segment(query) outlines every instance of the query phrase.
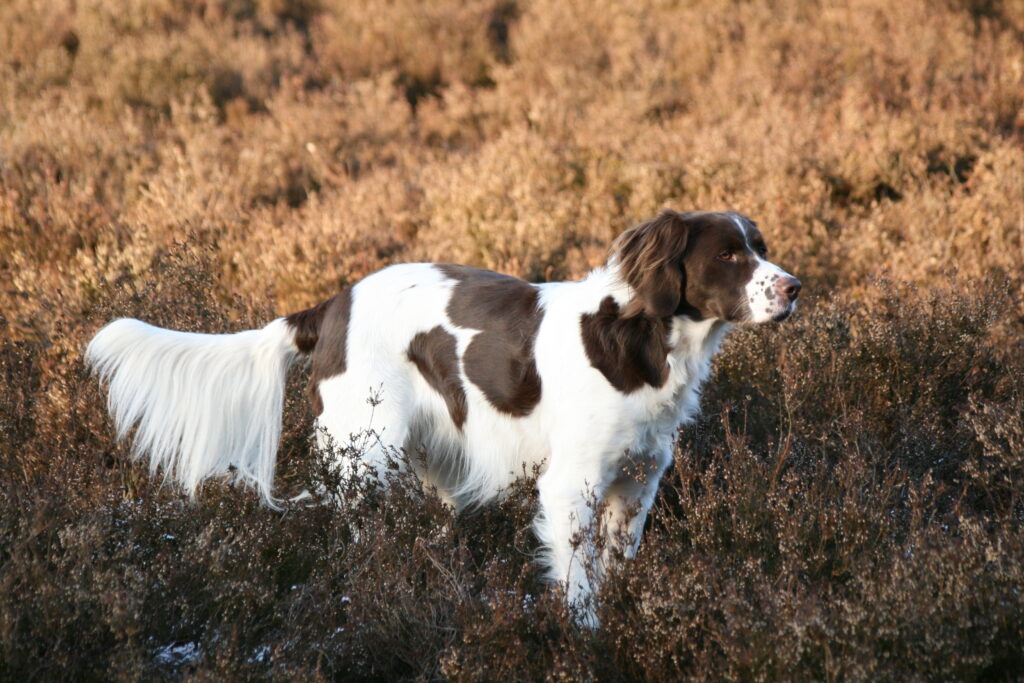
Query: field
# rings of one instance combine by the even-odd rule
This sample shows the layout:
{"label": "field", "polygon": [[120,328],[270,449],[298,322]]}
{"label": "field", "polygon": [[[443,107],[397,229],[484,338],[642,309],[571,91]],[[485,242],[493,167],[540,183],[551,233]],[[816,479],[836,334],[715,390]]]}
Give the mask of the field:
{"label": "field", "polygon": [[[594,0],[6,0],[0,14],[0,679],[485,679],[1000,680],[1018,678],[1024,670],[1024,7],[1018,0],[749,0]],[[269,510],[252,493],[213,481],[193,503],[114,442],[103,393],[81,362],[83,346],[103,323],[123,315],[189,331],[243,330],[309,306],[388,263],[422,260],[458,262],[501,270],[535,281],[578,278],[603,261],[614,235],[663,209],[736,209],[759,221],[775,261],[801,278],[805,291],[796,319],[768,329],[734,331],[724,344],[697,423],[683,431],[638,558],[613,575],[602,594],[599,632],[574,627],[557,592],[541,583],[529,521],[535,504],[528,479],[501,504],[456,516],[410,481],[368,496],[346,517],[329,508]],[[291,380],[277,491],[294,494],[324,473],[308,439],[312,420],[299,370]]]}

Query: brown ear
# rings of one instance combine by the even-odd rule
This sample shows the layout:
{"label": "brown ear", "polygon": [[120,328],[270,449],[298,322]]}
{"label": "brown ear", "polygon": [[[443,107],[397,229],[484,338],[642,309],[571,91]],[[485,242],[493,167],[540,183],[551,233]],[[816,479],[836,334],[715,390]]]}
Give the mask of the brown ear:
{"label": "brown ear", "polygon": [[688,227],[678,212],[665,210],[658,217],[627,230],[617,240],[613,252],[617,257],[622,278],[635,290],[635,297],[624,310],[625,315],[632,316],[641,312],[654,317],[669,317],[679,309],[685,277],[682,266],[681,259],[687,243]]}

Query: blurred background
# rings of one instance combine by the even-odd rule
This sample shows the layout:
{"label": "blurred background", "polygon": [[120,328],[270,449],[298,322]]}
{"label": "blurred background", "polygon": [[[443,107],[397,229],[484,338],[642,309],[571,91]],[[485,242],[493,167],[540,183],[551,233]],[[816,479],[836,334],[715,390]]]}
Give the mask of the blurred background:
{"label": "blurred background", "polygon": [[23,301],[56,288],[81,297],[101,279],[144,276],[156,253],[176,240],[211,247],[225,292],[269,293],[280,313],[305,307],[388,262],[418,260],[453,261],[494,268],[536,280],[577,277],[604,259],[609,239],[661,209],[735,209],[758,220],[778,261],[805,280],[809,300],[841,290],[862,292],[866,276],[882,273],[920,284],[946,284],[955,266],[960,275],[980,275],[998,267],[1018,278],[1024,261],[1024,4],[992,0],[811,2],[598,2],[462,0],[364,2],[306,0],[9,0],[0,7],[0,210],[4,309],[19,326],[42,326]]}

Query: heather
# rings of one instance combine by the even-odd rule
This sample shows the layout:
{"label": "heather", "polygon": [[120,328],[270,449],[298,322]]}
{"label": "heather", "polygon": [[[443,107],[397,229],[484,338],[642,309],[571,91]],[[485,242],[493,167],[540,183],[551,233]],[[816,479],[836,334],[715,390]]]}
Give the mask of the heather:
{"label": "heather", "polygon": [[[1024,90],[1024,10],[1015,1],[720,2],[410,1],[369,4],[324,0],[79,0],[73,3],[12,0],[0,8],[0,679],[757,679],[762,680],[1013,679],[1024,669]],[[637,559],[612,575],[601,595],[599,632],[578,629],[535,566],[530,476],[500,504],[455,515],[411,480],[365,494],[353,508],[262,507],[253,493],[213,481],[191,502],[115,444],[103,393],[81,362],[83,345],[104,322],[125,315],[177,329],[217,332],[247,329],[317,302],[391,262],[433,260],[489,267],[537,281],[577,278],[602,261],[615,234],[664,208],[737,209],[758,221],[776,261],[804,281],[800,312],[783,325],[731,333],[703,398],[704,414],[682,434]],[[301,368],[291,379],[277,484],[283,495],[323,481],[327,468],[309,444],[312,421]]]}

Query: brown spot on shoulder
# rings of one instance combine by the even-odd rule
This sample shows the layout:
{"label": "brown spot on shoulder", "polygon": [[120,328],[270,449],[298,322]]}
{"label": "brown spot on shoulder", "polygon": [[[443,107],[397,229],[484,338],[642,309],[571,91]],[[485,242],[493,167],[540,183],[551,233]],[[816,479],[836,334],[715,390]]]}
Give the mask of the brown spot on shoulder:
{"label": "brown spot on shoulder", "polygon": [[647,385],[657,388],[663,386],[667,380],[669,369],[667,364],[669,327],[665,319],[643,315],[623,316],[618,304],[610,295],[601,301],[598,311],[581,315],[581,331],[584,347],[592,366],[601,372],[616,389],[627,394]]}
{"label": "brown spot on shoulder", "polygon": [[410,343],[407,353],[409,360],[414,363],[423,377],[444,399],[453,423],[461,430],[466,419],[468,410],[466,397],[458,371],[458,361],[456,347],[457,339],[439,325],[428,332],[421,332],[415,335]]}
{"label": "brown spot on shoulder", "polygon": [[438,264],[438,269],[448,278],[457,281],[447,308],[447,314],[452,323],[460,327],[479,330],[463,354],[462,363],[467,378],[482,391],[490,403],[499,411],[520,417],[530,414],[541,398],[541,380],[535,363],[534,346],[542,315],[539,305],[539,291],[537,287],[517,278],[489,271],[448,264]]}
{"label": "brown spot on shoulder", "polygon": [[324,308],[319,314],[321,318],[318,337],[313,348],[312,367],[310,381],[310,398],[315,415],[323,413],[323,406],[318,387],[320,382],[345,372],[347,368],[347,340],[352,300],[352,291],[350,287],[346,287],[334,297],[320,305]]}

